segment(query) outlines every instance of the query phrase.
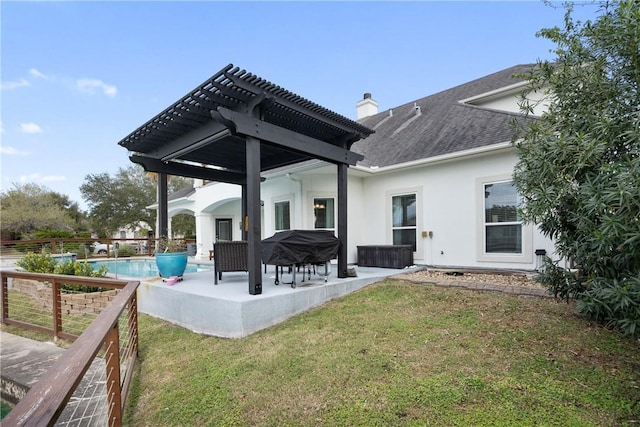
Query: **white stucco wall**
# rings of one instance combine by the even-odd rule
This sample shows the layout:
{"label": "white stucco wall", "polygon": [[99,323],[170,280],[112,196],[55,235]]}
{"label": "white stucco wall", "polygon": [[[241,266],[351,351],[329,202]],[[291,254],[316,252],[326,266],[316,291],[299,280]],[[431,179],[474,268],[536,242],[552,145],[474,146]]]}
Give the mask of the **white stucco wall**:
{"label": "white stucco wall", "polygon": [[[532,252],[536,249],[545,249],[550,255],[553,249],[552,242],[542,236],[531,227],[527,259],[504,256],[497,260],[487,260],[479,254],[483,247],[482,204],[478,199],[481,188],[477,178],[492,178],[510,179],[516,159],[510,148],[501,151],[459,160],[436,163],[410,169],[402,169],[385,173],[375,173],[364,180],[364,199],[370,208],[366,217],[366,232],[359,235],[358,244],[392,244],[390,211],[392,195],[415,192],[417,196],[417,250],[414,255],[416,263],[437,266],[459,266],[489,268],[536,269],[538,260]],[[422,236],[423,231],[427,233],[427,237]]]}
{"label": "white stucco wall", "polygon": [[[545,249],[550,256],[553,252],[553,243],[528,226],[523,244],[526,256],[498,256],[488,257],[483,255],[483,193],[482,180],[510,180],[516,158],[511,148],[504,144],[500,149],[484,153],[473,153],[465,157],[444,159],[440,161],[387,169],[358,170],[350,169],[348,181],[348,238],[347,259],[349,263],[357,263],[357,245],[392,245],[391,212],[391,199],[394,195],[417,193],[417,249],[413,257],[416,264],[439,266],[522,269],[529,270],[537,269],[539,260],[533,253],[536,249]],[[275,201],[290,200],[291,229],[314,229],[313,199],[317,197],[331,197],[337,199],[337,172],[335,166],[325,164],[311,168],[293,170],[290,174],[271,175],[261,184],[262,216],[262,238],[271,237],[275,232]],[[199,257],[207,257],[214,240],[216,218],[233,218],[233,240],[241,239],[241,190],[239,186],[227,184],[211,184],[198,188],[190,203],[199,224],[197,235]],[[181,210],[189,207],[181,204]]]}

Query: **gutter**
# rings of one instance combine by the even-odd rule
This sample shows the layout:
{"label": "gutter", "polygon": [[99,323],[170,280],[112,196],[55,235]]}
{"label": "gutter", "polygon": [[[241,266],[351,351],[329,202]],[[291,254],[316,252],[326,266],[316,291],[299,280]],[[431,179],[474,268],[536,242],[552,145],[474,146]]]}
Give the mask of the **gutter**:
{"label": "gutter", "polygon": [[389,172],[395,171],[401,169],[413,168],[426,165],[446,162],[468,157],[478,156],[498,151],[502,151],[512,148],[512,143],[510,141],[500,143],[456,152],[403,163],[380,167],[376,166],[366,166],[356,165],[353,169],[362,172],[373,174]]}

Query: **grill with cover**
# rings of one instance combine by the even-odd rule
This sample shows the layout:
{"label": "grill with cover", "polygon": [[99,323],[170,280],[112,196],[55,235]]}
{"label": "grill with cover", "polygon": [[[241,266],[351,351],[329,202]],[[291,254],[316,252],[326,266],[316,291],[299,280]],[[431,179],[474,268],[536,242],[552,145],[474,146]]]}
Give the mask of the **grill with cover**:
{"label": "grill with cover", "polygon": [[[276,266],[276,274],[275,285],[279,284],[278,267],[287,266],[292,267],[310,265],[324,265],[325,279],[326,283],[329,269],[328,264],[330,260],[337,257],[340,243],[331,231],[319,230],[291,230],[279,232],[262,241],[262,261],[267,264]],[[295,268],[293,268],[293,278],[292,287],[296,287],[295,276]]]}

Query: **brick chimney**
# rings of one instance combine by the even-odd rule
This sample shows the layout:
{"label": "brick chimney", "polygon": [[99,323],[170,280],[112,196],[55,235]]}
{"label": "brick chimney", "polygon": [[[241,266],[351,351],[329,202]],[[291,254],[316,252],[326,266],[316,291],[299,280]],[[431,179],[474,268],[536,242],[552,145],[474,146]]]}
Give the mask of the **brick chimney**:
{"label": "brick chimney", "polygon": [[356,106],[357,112],[357,118],[358,120],[378,113],[378,103],[372,99],[370,93],[365,93],[362,100],[357,102]]}

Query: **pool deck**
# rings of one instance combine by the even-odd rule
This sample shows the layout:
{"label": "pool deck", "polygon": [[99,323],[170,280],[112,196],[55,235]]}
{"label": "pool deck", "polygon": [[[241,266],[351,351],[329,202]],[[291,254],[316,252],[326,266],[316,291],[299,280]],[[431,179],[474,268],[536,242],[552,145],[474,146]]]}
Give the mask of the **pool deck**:
{"label": "pool deck", "polygon": [[[49,369],[65,350],[50,342],[40,342],[0,331],[0,355],[2,362],[0,373],[0,390],[3,398],[14,405],[23,398],[29,390]],[[107,412],[106,405],[107,390],[104,381],[95,381],[94,378],[101,378],[105,370],[104,359],[96,358],[84,376],[62,412],[57,419],[56,425],[63,425],[73,427],[82,427],[103,426],[107,424],[106,416]]]}
{"label": "pool deck", "polygon": [[[291,275],[287,274],[280,278],[280,285],[274,285],[275,271],[273,266],[268,267],[267,274],[263,269],[262,293],[258,295],[249,295],[248,274],[243,272],[224,273],[218,285],[214,285],[214,275],[212,271],[185,273],[182,281],[170,286],[158,277],[140,279],[140,286],[138,290],[138,307],[139,311],[184,327],[196,333],[231,338],[241,338],[279,323],[293,316],[355,291],[392,275],[418,270],[418,267],[399,269],[377,268],[354,266],[357,277],[337,278],[334,264],[326,284],[323,276],[313,275],[302,283],[302,273],[297,273],[295,289],[283,282],[291,282]],[[207,262],[197,261],[206,266]]]}

